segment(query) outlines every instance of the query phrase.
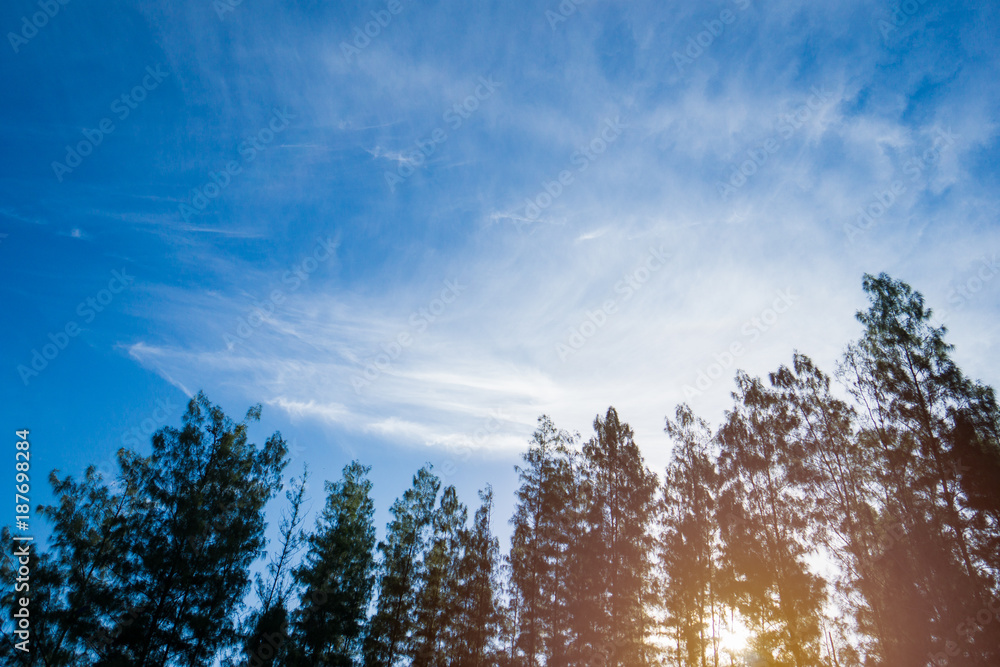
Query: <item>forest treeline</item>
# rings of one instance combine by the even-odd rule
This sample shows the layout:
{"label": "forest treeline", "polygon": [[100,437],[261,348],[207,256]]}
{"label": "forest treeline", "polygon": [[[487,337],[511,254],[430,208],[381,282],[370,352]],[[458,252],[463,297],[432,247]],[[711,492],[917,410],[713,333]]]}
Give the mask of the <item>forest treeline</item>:
{"label": "forest treeline", "polygon": [[[261,414],[256,406],[237,424],[200,394],[190,402],[180,428],[163,428],[153,436],[150,454],[121,449],[116,479],[105,480],[91,467],[81,479],[51,474],[57,502],[38,511],[52,526],[49,549],[31,561],[31,654],[16,650],[11,619],[17,563],[4,548],[1,662],[8,665],[169,667],[224,665],[228,667],[366,666],[511,667],[607,665],[892,667],[1000,665],[1000,412],[993,389],[963,375],[919,293],[883,274],[863,277],[869,308],[857,315],[863,331],[847,348],[831,378],[801,353],[763,379],[737,372],[732,404],[715,430],[683,404],[665,421],[672,459],[662,475],[647,468],[631,429],[612,407],[596,418],[586,441],[542,416],[519,466],[510,549],[501,552],[493,492],[488,486],[471,509],[425,465],[392,506],[382,541],[377,540],[369,468],[356,460],[324,487],[325,502],[313,525],[304,525],[305,475],[282,485],[288,454],[277,432],[261,445],[248,441],[247,426]],[[265,544],[265,506],[284,490],[278,540]]]}

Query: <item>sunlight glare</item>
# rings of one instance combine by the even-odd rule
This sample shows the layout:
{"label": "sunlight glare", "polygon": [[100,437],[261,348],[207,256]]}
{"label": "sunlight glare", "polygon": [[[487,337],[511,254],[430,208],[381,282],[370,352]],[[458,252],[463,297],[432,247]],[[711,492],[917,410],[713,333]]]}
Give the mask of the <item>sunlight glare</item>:
{"label": "sunlight glare", "polygon": [[721,635],[721,647],[725,650],[732,653],[739,653],[748,650],[751,636],[750,630],[737,619],[731,626],[722,630]]}

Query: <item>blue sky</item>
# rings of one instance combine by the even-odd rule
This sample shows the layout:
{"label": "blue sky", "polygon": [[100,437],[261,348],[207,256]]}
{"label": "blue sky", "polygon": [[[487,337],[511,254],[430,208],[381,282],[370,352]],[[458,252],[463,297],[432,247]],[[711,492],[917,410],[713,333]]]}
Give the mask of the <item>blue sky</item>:
{"label": "blue sky", "polygon": [[257,401],[265,406],[260,437],[278,428],[293,445],[292,474],[308,461],[316,482],[332,478],[354,456],[372,466],[380,519],[423,461],[433,461],[471,506],[485,483],[495,485],[503,515],[510,515],[515,464],[542,412],[587,438],[594,416],[612,404],[632,426],[651,466],[660,471],[670,455],[662,419],[685,399],[712,424],[720,421],[737,368],[764,375],[801,350],[831,373],[845,344],[857,335],[862,273],[885,271],[920,290],[947,325],[962,368],[991,385],[999,381],[998,320],[998,12],[994,3],[927,1],[810,3],[733,1],[701,3],[558,1],[515,3],[193,1],[53,4],[11,0],[0,9],[4,95],[0,110],[0,283],[7,322],[0,332],[6,371],[0,387],[6,429],[31,428],[36,480],[53,468],[77,475],[88,462],[108,467],[118,446],[147,447],[152,428],[178,423],[187,397],[200,389],[236,417]]}

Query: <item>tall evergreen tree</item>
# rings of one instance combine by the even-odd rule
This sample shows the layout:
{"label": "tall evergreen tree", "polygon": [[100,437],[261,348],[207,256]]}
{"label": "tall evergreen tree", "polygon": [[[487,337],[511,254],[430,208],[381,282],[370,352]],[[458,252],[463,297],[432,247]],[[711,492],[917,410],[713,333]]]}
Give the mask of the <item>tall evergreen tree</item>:
{"label": "tall evergreen tree", "polygon": [[52,475],[58,505],[40,508],[40,514],[53,523],[52,552],[41,560],[40,570],[54,588],[45,592],[50,612],[43,620],[42,664],[103,665],[150,667],[211,665],[221,650],[237,642],[236,614],[250,583],[249,567],[264,546],[264,506],[280,488],[287,447],[277,432],[260,448],[247,440],[247,423],[260,418],[260,406],[251,407],[244,421],[236,425],[201,393],[189,402],[182,429],[164,428],[154,434],[150,456],[120,450],[120,492],[115,494],[91,467],[81,483]]}
{"label": "tall evergreen tree", "polygon": [[518,656],[518,644],[519,630],[521,621],[519,591],[512,575],[511,557],[513,553],[513,548],[502,558],[500,564],[500,577],[498,611],[499,620],[498,637],[499,646],[496,656],[498,667],[512,667],[524,665],[524,661]]}
{"label": "tall evergreen tree", "polygon": [[[118,601],[114,568],[121,557],[118,548],[126,538],[125,521],[129,512],[139,511],[130,495],[114,495],[94,467],[90,465],[79,482],[69,477],[58,478],[58,471],[53,471],[49,478],[59,504],[47,510],[54,525],[48,553],[38,553],[36,544],[29,544],[31,652],[17,650],[18,637],[6,625],[22,596],[14,589],[20,561],[5,547],[0,565],[3,593],[0,603],[4,625],[0,648],[3,664],[64,666],[93,664],[121,630],[134,619],[120,616],[125,604]],[[4,528],[2,539],[4,545],[15,545],[8,529]]]}
{"label": "tall evergreen tree", "polygon": [[661,513],[661,563],[664,579],[660,597],[666,616],[664,625],[673,633],[676,647],[675,665],[718,665],[721,609],[717,597],[718,578],[717,565],[719,536],[715,521],[715,504],[718,488],[718,478],[712,451],[713,438],[707,423],[695,417],[687,405],[677,406],[675,421],[667,420],[665,430],[673,443],[672,458],[665,475]]}
{"label": "tall evergreen tree", "polygon": [[[996,494],[982,491],[990,486],[990,476],[1000,470],[1000,444],[997,440],[998,415],[992,390],[967,379],[949,356],[952,347],[943,340],[947,329],[931,325],[932,311],[925,306],[922,296],[904,283],[883,274],[864,277],[863,286],[870,302],[869,310],[856,314],[864,329],[862,337],[848,348],[840,372],[867,418],[862,437],[879,453],[883,462],[884,511],[898,520],[907,539],[892,544],[891,572],[920,583],[917,591],[901,606],[907,621],[886,636],[886,658],[896,661],[928,660],[928,655],[947,656],[949,642],[956,646],[955,630],[984,607],[997,592],[1000,569]],[[962,642],[961,657],[971,664],[989,664],[996,659],[1000,633],[995,625],[980,632],[976,642]],[[974,468],[963,462],[962,457],[979,464]]]}
{"label": "tall evergreen tree", "polygon": [[658,483],[656,475],[645,466],[631,428],[620,419],[612,406],[603,418],[596,416],[594,423],[595,435],[583,446],[584,532],[573,548],[578,556],[574,564],[577,588],[582,594],[576,601],[575,635],[576,659],[605,661],[608,665],[640,666],[650,664],[654,653],[650,640],[654,625],[650,613],[653,597],[651,570],[653,546],[652,527]]}
{"label": "tall evergreen tree", "polygon": [[944,340],[945,328],[930,325],[931,311],[925,307],[922,297],[907,285],[883,274],[877,277],[866,275],[862,284],[871,302],[869,310],[856,315],[865,328],[863,337],[850,348],[850,355],[858,358],[871,373],[865,379],[878,408],[896,429],[913,439],[913,452],[924,467],[921,480],[942,508],[942,517],[969,577],[976,578],[967,525],[959,511],[959,483],[955,468],[947,458],[954,446],[950,437],[948,408],[961,399],[964,388],[963,376],[948,354],[952,348]]}
{"label": "tall evergreen tree", "polygon": [[374,504],[371,498],[372,483],[366,478],[371,468],[353,461],[343,468],[341,481],[325,483],[327,498],[314,531],[306,538],[309,548],[303,562],[294,572],[295,579],[301,590],[300,603],[293,615],[292,649],[289,662],[290,667],[348,667],[359,664],[365,622],[375,583],[375,549]]}
{"label": "tall evergreen tree", "polygon": [[201,393],[187,405],[183,429],[163,428],[153,436],[153,453],[147,458],[129,454],[122,458],[125,488],[135,488],[147,511],[130,515],[128,525],[133,545],[123,571],[121,593],[131,608],[142,607],[142,623],[134,623],[109,646],[109,653],[137,666],[210,665],[217,652],[235,639],[234,615],[249,585],[249,567],[264,545],[264,506],[281,487],[280,474],[286,462],[286,446],[278,433],[271,436],[259,451],[247,438],[248,422],[259,420],[260,406],[251,407],[244,421],[236,425]]}
{"label": "tall evergreen tree", "polygon": [[280,551],[268,561],[266,577],[258,574],[256,578],[256,595],[260,605],[252,611],[244,622],[244,636],[239,655],[223,662],[228,667],[267,667],[285,664],[289,650],[288,605],[293,586],[289,581],[289,572],[293,566],[292,562],[300,550],[303,539],[301,528],[303,518],[308,472],[304,469],[302,477],[292,480],[292,488],[285,492],[289,506],[288,512],[283,517],[279,528],[280,536]]}
{"label": "tall evergreen tree", "polygon": [[755,650],[783,664],[806,667],[819,661],[821,612],[825,596],[825,580],[810,571],[805,559],[815,551],[811,531],[817,520],[815,500],[800,493],[795,484],[802,474],[802,446],[791,436],[797,420],[777,394],[765,388],[762,382],[741,372],[736,377],[735,403],[719,433],[719,472],[723,480],[719,498],[719,520],[723,544],[723,561],[731,587],[725,594],[755,631]]}
{"label": "tall evergreen tree", "polygon": [[514,528],[509,558],[512,593],[511,603],[516,611],[513,654],[527,666],[566,664],[570,640],[569,616],[572,592],[570,578],[570,547],[578,535],[579,516],[576,471],[576,455],[571,448],[576,439],[567,432],[556,429],[551,419],[543,415],[539,420],[528,451],[522,455],[523,465],[515,467],[522,483],[517,491],[515,512],[511,522]]}
{"label": "tall evergreen tree", "polygon": [[394,519],[388,524],[386,538],[378,547],[382,557],[379,566],[379,591],[376,611],[369,623],[364,645],[364,664],[368,667],[393,667],[402,662],[407,655],[412,638],[419,585],[423,577],[424,559],[428,541],[428,532],[434,516],[434,508],[440,482],[427,465],[414,476],[412,486],[390,508]]}
{"label": "tall evergreen tree", "polygon": [[432,522],[433,532],[422,568],[414,613],[414,626],[410,649],[412,667],[446,667],[456,647],[454,626],[460,603],[459,578],[467,511],[465,506],[459,502],[454,486],[447,486],[442,493],[439,506],[434,514]]}
{"label": "tall evergreen tree", "polygon": [[880,490],[880,477],[885,466],[877,450],[858,432],[856,411],[844,401],[833,396],[830,378],[817,368],[807,356],[795,353],[792,368],[781,366],[771,377],[771,383],[794,418],[794,427],[788,436],[801,456],[802,471],[792,480],[802,493],[815,502],[815,536],[841,568],[842,576],[835,582],[839,607],[853,613],[857,628],[862,629],[862,647],[867,654],[885,659],[884,646],[891,626],[905,623],[905,618],[894,609],[899,599],[911,593],[916,581],[897,578],[890,580],[891,570],[885,567],[891,555],[887,550],[902,536],[899,519],[886,510]]}
{"label": "tall evergreen tree", "polygon": [[462,667],[484,667],[495,664],[499,659],[495,642],[501,633],[501,621],[497,598],[501,587],[500,572],[500,551],[499,542],[492,532],[492,520],[494,508],[494,499],[492,487],[479,492],[481,504],[475,515],[473,526],[464,532],[462,538],[463,553],[459,568],[458,587],[458,606],[455,619],[450,664]]}

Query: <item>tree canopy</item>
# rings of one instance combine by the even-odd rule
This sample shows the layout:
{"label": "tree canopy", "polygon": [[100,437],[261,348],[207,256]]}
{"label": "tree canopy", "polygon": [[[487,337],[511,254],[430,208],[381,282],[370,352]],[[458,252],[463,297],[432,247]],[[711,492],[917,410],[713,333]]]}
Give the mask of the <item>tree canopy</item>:
{"label": "tree canopy", "polygon": [[[799,351],[764,379],[737,371],[731,405],[716,429],[683,404],[664,422],[671,460],[661,475],[648,468],[632,429],[611,406],[595,417],[590,438],[562,430],[543,414],[518,465],[510,547],[504,552],[496,535],[496,499],[490,485],[481,491],[472,516],[453,486],[444,486],[428,463],[390,507],[391,518],[378,540],[369,464],[351,460],[337,480],[324,483],[325,502],[311,527],[305,526],[306,473],[284,486],[287,446],[278,432],[259,444],[249,441],[247,426],[261,416],[255,405],[236,423],[200,393],[190,400],[180,426],[157,430],[146,454],[122,448],[114,480],[89,467],[79,479],[51,472],[56,503],[38,509],[53,528],[47,551],[31,554],[31,652],[19,651],[13,630],[18,562],[7,548],[0,562],[1,663],[12,665],[65,666],[394,667],[719,666],[740,664],[797,667],[995,666],[1000,664],[1000,412],[993,389],[966,376],[954,361],[944,327],[932,325],[932,312],[912,287],[883,274],[862,280],[870,306],[856,315],[862,329],[830,376]],[[265,544],[267,505],[285,489],[276,544]],[[253,587],[253,565],[263,558]]]}

